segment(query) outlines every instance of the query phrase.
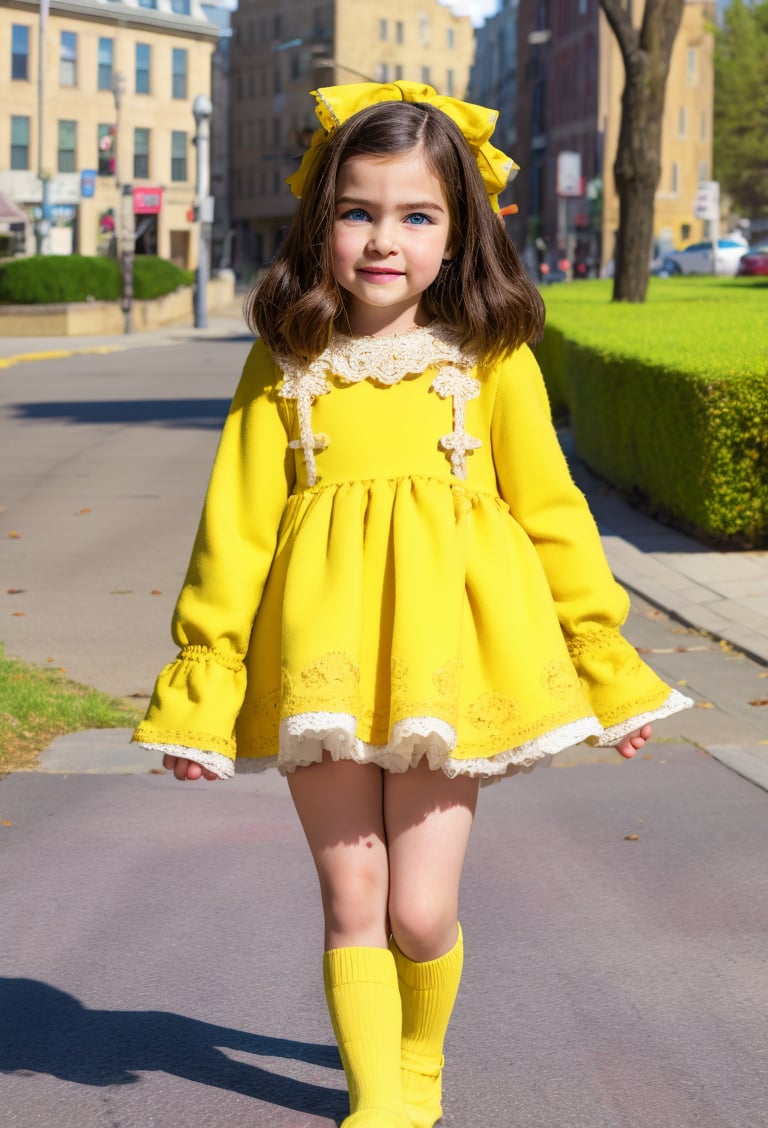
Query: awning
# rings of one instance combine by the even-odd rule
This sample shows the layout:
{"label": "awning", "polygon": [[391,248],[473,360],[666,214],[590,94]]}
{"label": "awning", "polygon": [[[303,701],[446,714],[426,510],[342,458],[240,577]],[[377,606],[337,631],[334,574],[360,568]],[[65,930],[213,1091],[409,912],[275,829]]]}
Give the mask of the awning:
{"label": "awning", "polygon": [[9,197],[0,192],[0,221],[11,222],[25,222],[29,218],[26,212],[16,205]]}

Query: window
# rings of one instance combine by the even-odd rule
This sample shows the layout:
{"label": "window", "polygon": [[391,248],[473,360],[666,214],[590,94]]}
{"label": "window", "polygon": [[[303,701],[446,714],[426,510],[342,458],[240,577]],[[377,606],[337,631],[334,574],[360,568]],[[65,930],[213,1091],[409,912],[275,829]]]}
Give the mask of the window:
{"label": "window", "polygon": [[421,82],[425,84],[431,84],[430,71],[430,66],[421,66]]}
{"label": "window", "polygon": [[378,73],[378,81],[382,83],[387,83],[389,80],[389,69],[388,64],[385,62],[379,64],[377,69]]}
{"label": "window", "polygon": [[387,19],[379,19],[379,40],[387,40],[388,36],[388,23]]}
{"label": "window", "polygon": [[113,39],[100,37],[98,41],[98,75],[97,86],[99,90],[111,90],[112,86],[113,56],[113,49],[114,43]]}
{"label": "window", "polygon": [[29,168],[30,118],[26,116],[11,116],[11,141],[10,164],[11,169],[25,170]]}
{"label": "window", "polygon": [[147,44],[137,43],[135,50],[135,90],[137,94],[143,93],[150,94],[150,71],[151,47]]}
{"label": "window", "polygon": [[186,99],[187,95],[187,50],[179,48],[172,48],[172,97],[175,99]]}
{"label": "window", "polygon": [[402,64],[396,64],[394,70],[394,80],[399,81],[403,80],[404,74],[404,70]]}
{"label": "window", "polygon": [[133,174],[135,179],[147,179],[149,176],[149,143],[150,131],[146,128],[134,128],[134,145]]}
{"label": "window", "polygon": [[396,39],[397,44],[403,44],[404,40],[404,24],[402,20],[398,20],[395,25]]}
{"label": "window", "polygon": [[677,162],[673,162],[671,170],[671,193],[676,196],[678,194],[679,186],[679,171]]}
{"label": "window", "polygon": [[187,133],[182,131],[173,131],[171,137],[171,181],[187,181]]}
{"label": "window", "polygon": [[171,10],[176,14],[189,16],[191,13],[191,0],[171,0]]}
{"label": "window", "polygon": [[157,4],[157,0],[138,0],[138,6],[142,8],[156,10],[158,6]]}
{"label": "window", "polygon": [[446,45],[448,49],[453,49],[455,45],[455,37],[453,28],[448,28],[446,38]]}
{"label": "window", "polygon": [[430,24],[429,17],[425,15],[419,15],[419,42],[421,47],[430,47]]}
{"label": "window", "polygon": [[73,87],[77,85],[77,33],[62,30],[60,37],[60,86]]}
{"label": "window", "polygon": [[454,72],[452,69],[447,69],[446,74],[446,93],[450,96],[454,96],[455,85]]}
{"label": "window", "polygon": [[686,139],[686,125],[687,127],[686,111],[685,107],[679,107],[678,124],[678,135],[680,139]]}
{"label": "window", "polygon": [[695,86],[697,81],[697,52],[695,47],[689,47],[687,53],[687,78],[689,86]]}
{"label": "window", "polygon": [[16,80],[25,80],[29,78],[29,27],[25,25],[14,25],[12,27],[12,42],[11,79]]}
{"label": "window", "polygon": [[59,172],[74,172],[76,168],[76,145],[77,123],[72,120],[58,120],[58,149],[57,168]]}
{"label": "window", "polygon": [[97,167],[99,176],[109,176],[115,174],[115,144],[116,138],[115,129],[112,125],[102,123],[97,126],[98,144],[98,163]]}

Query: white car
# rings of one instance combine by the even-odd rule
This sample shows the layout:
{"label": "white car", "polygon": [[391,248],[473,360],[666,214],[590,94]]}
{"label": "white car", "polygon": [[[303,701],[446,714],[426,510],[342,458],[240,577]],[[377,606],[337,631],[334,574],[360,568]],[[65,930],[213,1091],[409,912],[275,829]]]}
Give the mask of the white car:
{"label": "white car", "polygon": [[[658,273],[669,274],[698,275],[713,274],[713,245],[711,240],[692,244],[682,250],[669,252],[663,256]],[[735,276],[742,256],[748,249],[747,241],[741,235],[729,235],[718,240],[716,275]]]}

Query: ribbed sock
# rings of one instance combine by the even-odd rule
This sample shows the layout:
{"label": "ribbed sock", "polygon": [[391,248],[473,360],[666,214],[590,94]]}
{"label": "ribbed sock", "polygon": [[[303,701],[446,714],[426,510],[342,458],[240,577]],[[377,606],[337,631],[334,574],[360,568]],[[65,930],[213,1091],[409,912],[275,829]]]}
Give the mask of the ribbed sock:
{"label": "ribbed sock", "polygon": [[324,957],[324,982],[327,1002],[349,1089],[350,1115],[343,1123],[342,1128],[409,1128],[410,1123],[403,1103],[400,1066],[402,1015],[397,975],[393,954],[387,948],[349,947],[327,951]]}
{"label": "ribbed sock", "polygon": [[403,1096],[413,1128],[431,1128],[442,1116],[441,1093],[442,1089],[443,1043],[457,994],[463,966],[463,937],[460,925],[457,942],[449,952],[437,959],[420,963],[412,961],[402,954],[393,939],[390,944],[397,970],[402,1006],[401,1070]]}

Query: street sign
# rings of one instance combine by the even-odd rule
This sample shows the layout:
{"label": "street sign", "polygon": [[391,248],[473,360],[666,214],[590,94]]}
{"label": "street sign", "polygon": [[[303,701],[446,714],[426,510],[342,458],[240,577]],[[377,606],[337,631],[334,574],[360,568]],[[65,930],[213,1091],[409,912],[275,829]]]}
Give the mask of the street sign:
{"label": "street sign", "polygon": [[583,195],[581,168],[581,156],[579,152],[561,151],[557,157],[557,173],[556,192],[559,197],[566,197],[577,198]]}
{"label": "street sign", "polygon": [[719,207],[720,187],[719,182],[713,181],[699,183],[694,203],[694,216],[699,219],[712,221],[719,217]]}

